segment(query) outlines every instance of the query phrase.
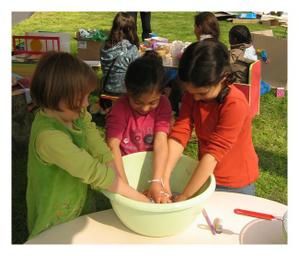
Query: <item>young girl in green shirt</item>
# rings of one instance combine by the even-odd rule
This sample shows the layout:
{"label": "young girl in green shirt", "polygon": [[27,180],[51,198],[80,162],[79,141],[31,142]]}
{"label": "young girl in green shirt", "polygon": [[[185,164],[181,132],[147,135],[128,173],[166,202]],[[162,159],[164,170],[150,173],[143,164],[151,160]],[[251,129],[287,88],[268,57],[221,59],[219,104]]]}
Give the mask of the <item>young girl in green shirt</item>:
{"label": "young girl in green shirt", "polygon": [[86,110],[88,103],[88,94],[95,89],[97,82],[97,77],[90,67],[80,60],[67,53],[59,53],[51,52],[43,56],[39,62],[34,73],[31,86],[31,95],[34,103],[41,108],[36,114],[31,130],[28,160],[28,181],[26,197],[27,202],[29,239],[46,229],[54,225],[64,222],[96,210],[91,208],[94,204],[91,189],[96,190],[105,189],[139,201],[149,201],[146,197],[123,182],[116,173],[113,159],[110,151],[97,130],[95,124],[91,122],[91,116]]}

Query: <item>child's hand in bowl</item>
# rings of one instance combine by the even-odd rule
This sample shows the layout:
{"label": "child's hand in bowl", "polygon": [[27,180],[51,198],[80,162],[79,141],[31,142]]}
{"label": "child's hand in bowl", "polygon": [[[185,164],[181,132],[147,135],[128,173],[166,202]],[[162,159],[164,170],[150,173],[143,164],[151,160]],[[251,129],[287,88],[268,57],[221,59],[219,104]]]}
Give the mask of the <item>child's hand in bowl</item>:
{"label": "child's hand in bowl", "polygon": [[148,190],[146,195],[150,198],[156,203],[169,203],[171,202],[170,195],[164,190],[162,185],[159,183],[151,183],[151,185]]}
{"label": "child's hand in bowl", "polygon": [[178,202],[187,200],[189,198],[183,194],[178,194],[180,195],[176,195],[172,197],[172,199],[174,202]]}
{"label": "child's hand in bowl", "polygon": [[172,193],[170,187],[169,180],[166,180],[165,182],[165,179],[163,184],[164,186],[164,190],[167,194],[168,192],[168,194],[170,198],[172,197]]}

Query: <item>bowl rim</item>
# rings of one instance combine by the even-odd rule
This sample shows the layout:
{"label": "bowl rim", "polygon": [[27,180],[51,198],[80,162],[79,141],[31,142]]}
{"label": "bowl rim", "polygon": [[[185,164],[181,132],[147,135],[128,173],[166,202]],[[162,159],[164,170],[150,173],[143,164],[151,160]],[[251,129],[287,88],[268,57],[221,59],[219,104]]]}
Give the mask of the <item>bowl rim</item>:
{"label": "bowl rim", "polygon": [[184,201],[178,202],[161,204],[137,201],[115,193],[105,190],[101,190],[102,193],[111,200],[112,207],[114,201],[123,206],[137,210],[149,212],[160,212],[158,213],[178,211],[193,207],[204,201],[214,192],[216,187],[216,183],[215,178],[212,173],[209,178],[211,183],[206,190],[201,193],[199,198],[199,195]]}
{"label": "bowl rim", "polygon": [[288,212],[287,209],[283,215],[282,222],[283,229],[287,235],[288,231]]}

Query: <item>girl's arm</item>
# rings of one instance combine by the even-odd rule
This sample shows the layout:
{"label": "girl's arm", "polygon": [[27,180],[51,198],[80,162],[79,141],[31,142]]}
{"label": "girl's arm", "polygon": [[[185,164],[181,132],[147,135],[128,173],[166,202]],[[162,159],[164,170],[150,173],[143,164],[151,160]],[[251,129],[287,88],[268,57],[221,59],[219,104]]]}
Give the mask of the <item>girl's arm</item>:
{"label": "girl's arm", "polygon": [[80,179],[82,183],[90,184],[91,188],[97,190],[106,189],[112,192],[119,193],[124,196],[140,201],[148,202],[149,200],[143,195],[135,190],[123,181],[117,173],[114,161],[110,160],[102,163],[99,159],[93,157],[85,150],[76,146],[72,141],[70,137],[62,132],[60,131],[51,130],[40,133],[35,144],[37,153],[41,160],[46,163],[56,165],[74,177]]}
{"label": "girl's arm", "polygon": [[185,92],[182,98],[182,103],[180,111],[179,116],[172,128],[172,130],[169,136],[168,143],[168,155],[167,162],[164,174],[164,182],[166,187],[169,192],[170,190],[170,179],[171,173],[175,166],[177,162],[181,157],[184,150],[188,142],[192,132],[193,128],[193,120],[192,115],[194,107],[194,103],[193,96]]}
{"label": "girl's arm", "polygon": [[116,167],[117,172],[123,181],[127,184],[129,184],[126,176],[123,163],[122,158],[120,147],[120,140],[116,138],[109,138],[107,142],[107,143],[111,150],[114,157],[115,169]]}
{"label": "girl's arm", "polygon": [[[144,202],[150,202],[150,201],[146,196],[132,188],[128,184],[124,182],[122,178],[116,173],[114,180],[111,185],[107,188],[108,191],[121,194],[122,195],[131,199]],[[107,166],[112,169],[115,170],[116,168],[115,163],[116,162],[112,161],[108,163],[107,162]]]}
{"label": "girl's arm", "polygon": [[203,155],[203,156],[199,162],[193,174],[184,190],[182,194],[181,194],[175,198],[175,201],[182,201],[187,199],[193,196],[202,186],[207,180],[212,173],[213,173],[215,168],[217,164],[215,157],[208,153]]}
{"label": "girl's arm", "polygon": [[92,123],[92,118],[90,114],[85,110],[82,114],[84,115],[83,120],[85,124],[85,128],[86,136],[85,135],[87,145],[87,149],[88,153],[92,155],[93,157],[98,159],[102,162],[107,162],[112,160],[112,157],[111,152],[106,143],[104,142],[103,137],[100,133],[100,132],[97,128],[95,123],[93,121]]}
{"label": "girl's arm", "polygon": [[170,138],[168,140],[168,155],[167,159],[164,173],[163,178],[164,183],[166,188],[167,193],[171,193],[170,184],[170,179],[171,173],[174,168],[175,167],[177,162],[181,157],[184,150],[184,146],[175,140]]}
{"label": "girl's arm", "polygon": [[154,143],[153,156],[153,172],[152,179],[157,181],[159,180],[162,182],[151,182],[151,184],[148,193],[148,197],[152,198],[156,203],[163,203],[170,202],[170,197],[166,195],[168,194],[162,193],[164,192],[164,188],[162,184],[163,176],[164,171],[168,153],[167,136],[168,135],[164,132],[157,132],[155,135]]}

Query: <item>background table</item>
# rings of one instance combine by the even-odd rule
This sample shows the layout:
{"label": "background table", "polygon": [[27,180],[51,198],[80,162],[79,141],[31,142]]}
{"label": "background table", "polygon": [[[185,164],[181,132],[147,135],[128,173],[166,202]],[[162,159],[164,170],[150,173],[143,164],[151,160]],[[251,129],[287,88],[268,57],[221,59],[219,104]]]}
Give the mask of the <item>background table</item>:
{"label": "background table", "polygon": [[255,244],[282,244],[287,242],[283,239],[282,222],[275,220],[269,221],[236,214],[232,211],[236,208],[240,208],[267,213],[282,217],[288,207],[275,201],[236,193],[224,192],[215,192],[207,202],[205,208],[212,222],[217,217],[223,219],[223,233],[214,235],[211,232],[202,214],[200,212],[194,223],[183,232],[175,236],[158,238],[146,237],[135,233],[123,225],[114,213],[112,209],[85,215],[66,223],[55,226],[43,232],[31,240],[25,242],[28,244],[108,244],[114,243],[121,244],[197,244],[236,244],[240,243]]}

